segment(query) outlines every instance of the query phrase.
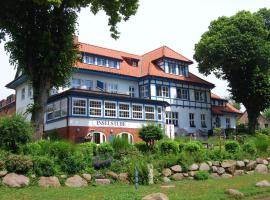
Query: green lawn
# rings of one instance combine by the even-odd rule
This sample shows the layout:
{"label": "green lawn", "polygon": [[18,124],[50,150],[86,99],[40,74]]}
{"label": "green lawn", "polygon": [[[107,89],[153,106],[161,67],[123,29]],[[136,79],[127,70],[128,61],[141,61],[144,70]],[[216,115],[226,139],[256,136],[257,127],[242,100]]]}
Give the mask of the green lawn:
{"label": "green lawn", "polygon": [[255,182],[266,179],[270,181],[270,174],[265,175],[258,175],[237,177],[229,179],[212,179],[205,181],[191,181],[189,180],[170,183],[177,186],[175,188],[165,189],[160,188],[160,184],[149,186],[140,186],[138,191],[135,191],[134,187],[132,186],[121,184],[114,184],[107,186],[89,186],[85,188],[74,189],[72,188],[62,187],[59,189],[55,189],[51,188],[47,189],[40,188],[37,186],[31,186],[21,189],[12,189],[4,187],[0,187],[0,200],[40,200],[44,199],[49,200],[101,200],[133,200],[140,199],[145,195],[156,192],[162,192],[168,195],[171,200],[193,199],[200,200],[208,200],[229,199],[227,195],[223,194],[225,189],[230,188],[238,189],[246,195],[246,199],[256,199],[255,198],[270,196],[270,188],[259,188],[255,187]]}

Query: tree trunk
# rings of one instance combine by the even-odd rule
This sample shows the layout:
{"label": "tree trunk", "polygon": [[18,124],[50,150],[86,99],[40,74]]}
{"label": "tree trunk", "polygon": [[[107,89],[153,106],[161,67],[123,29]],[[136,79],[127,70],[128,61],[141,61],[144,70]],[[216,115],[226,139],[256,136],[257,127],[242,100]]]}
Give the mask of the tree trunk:
{"label": "tree trunk", "polygon": [[256,127],[257,123],[257,119],[259,115],[259,112],[257,112],[252,109],[247,109],[248,119],[248,130],[250,134],[255,134]]}
{"label": "tree trunk", "polygon": [[42,138],[44,130],[44,114],[45,114],[48,97],[49,96],[50,82],[45,80],[40,80],[37,82],[33,82],[33,97],[34,105],[33,105],[31,121],[34,127],[35,135],[35,140],[43,139]]}

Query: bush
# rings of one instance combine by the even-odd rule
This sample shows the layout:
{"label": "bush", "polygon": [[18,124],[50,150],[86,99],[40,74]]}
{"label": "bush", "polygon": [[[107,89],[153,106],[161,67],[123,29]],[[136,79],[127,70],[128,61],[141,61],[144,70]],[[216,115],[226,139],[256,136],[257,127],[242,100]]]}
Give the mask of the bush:
{"label": "bush", "polygon": [[257,152],[255,144],[251,142],[247,142],[249,143],[245,143],[242,147],[243,151],[248,154],[254,156],[252,155],[256,155]]}
{"label": "bush", "polygon": [[226,151],[222,149],[221,150],[217,149],[212,149],[214,150],[209,150],[208,151],[207,150],[208,154],[209,159],[219,161],[221,161],[225,159],[230,159],[232,158],[230,154]]}
{"label": "bush", "polygon": [[49,131],[48,131],[44,133],[43,138],[51,141],[57,141],[62,139],[57,131],[58,130],[51,130]]}
{"label": "bush", "polygon": [[163,138],[163,132],[161,128],[158,125],[154,124],[149,124],[147,125],[142,127],[139,131],[139,137],[146,143],[149,148],[153,148],[155,141],[160,140]]}
{"label": "bush", "polygon": [[37,156],[33,158],[33,169],[34,173],[38,176],[52,176],[56,174],[55,164],[54,163],[52,159],[44,156]]}
{"label": "bush", "polygon": [[32,137],[33,133],[33,130],[31,124],[25,120],[22,116],[18,115],[14,115],[16,116],[8,117],[4,117],[0,119],[0,148],[2,148],[13,152],[17,152],[19,147],[19,145],[24,144],[30,141]]}
{"label": "bush", "polygon": [[199,171],[194,175],[194,179],[197,180],[207,180],[209,177],[209,173],[206,171]]}
{"label": "bush", "polygon": [[270,128],[264,128],[259,131],[262,135],[263,134],[270,136]]}
{"label": "bush", "polygon": [[52,156],[59,159],[60,163],[63,159],[66,159],[73,155],[75,151],[75,146],[69,142],[65,141],[58,141],[54,142],[50,142],[48,143],[49,147],[48,152],[49,156]]}
{"label": "bush", "polygon": [[114,137],[112,142],[111,144],[114,150],[116,157],[123,155],[126,155],[131,147],[131,146],[128,141],[127,138],[118,137]]}
{"label": "bush", "polygon": [[70,175],[82,172],[83,171],[88,167],[90,167],[85,159],[83,155],[78,152],[75,153],[61,160],[57,161],[59,162],[60,161],[59,166],[60,164],[61,171]]}
{"label": "bush", "polygon": [[201,150],[201,146],[197,143],[199,142],[191,141],[187,143],[186,143],[184,147],[184,151],[191,153],[199,152]]}
{"label": "bush", "polygon": [[145,142],[138,142],[134,144],[136,145],[135,146],[139,151],[144,152],[148,152],[149,150],[149,149]]}
{"label": "bush", "polygon": [[259,152],[267,152],[269,145],[269,137],[266,135],[262,134],[258,133],[260,134],[257,134],[254,140],[254,143],[256,147]]}
{"label": "bush", "polygon": [[101,144],[97,147],[97,152],[100,156],[100,154],[103,155],[112,155],[114,150],[113,149],[112,145],[109,143],[106,142]]}
{"label": "bush", "polygon": [[174,153],[174,154],[178,153],[179,149],[179,145],[176,141],[170,140],[164,140],[160,142],[159,145],[160,152],[165,154]]}
{"label": "bush", "polygon": [[81,153],[85,155],[85,156],[92,157],[96,154],[97,147],[96,143],[90,142],[84,142],[86,143],[82,143],[78,145],[77,146],[78,150],[82,152]]}
{"label": "bush", "polygon": [[9,155],[6,160],[5,164],[7,171],[12,172],[18,173],[25,174],[31,170],[32,170],[33,164],[32,159],[30,157],[21,155]]}
{"label": "bush", "polygon": [[128,169],[129,176],[129,180],[131,183],[135,183],[135,175],[137,169],[138,175],[138,180],[140,185],[147,185],[149,184],[148,175],[148,170],[146,162],[138,160],[135,160],[129,164]]}
{"label": "bush", "polygon": [[236,141],[229,141],[225,142],[225,150],[230,153],[235,154],[239,152],[240,150],[240,146],[238,142]]}
{"label": "bush", "polygon": [[39,143],[35,142],[33,143],[28,143],[24,145],[21,145],[20,148],[20,152],[26,155],[30,155],[35,156],[42,155],[42,149]]}

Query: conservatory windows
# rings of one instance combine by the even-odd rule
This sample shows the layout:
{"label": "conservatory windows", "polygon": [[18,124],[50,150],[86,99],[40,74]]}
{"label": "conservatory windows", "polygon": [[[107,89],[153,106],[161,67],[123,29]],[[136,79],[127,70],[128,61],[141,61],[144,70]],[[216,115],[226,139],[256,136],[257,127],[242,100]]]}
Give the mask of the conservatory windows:
{"label": "conservatory windows", "polygon": [[104,105],[104,116],[107,117],[111,117],[115,118],[116,116],[116,103],[114,102],[105,102]]}
{"label": "conservatory windows", "polygon": [[119,103],[119,118],[130,118],[130,107],[129,103]]}
{"label": "conservatory windows", "polygon": [[89,115],[92,116],[102,116],[102,101],[98,100],[89,100]]}
{"label": "conservatory windows", "polygon": [[132,106],[132,115],[133,119],[142,119],[143,117],[143,106],[142,105],[134,104]]}
{"label": "conservatory windows", "polygon": [[78,98],[73,98],[72,101],[72,111],[73,115],[86,115],[86,99]]}
{"label": "conservatory windows", "polygon": [[145,119],[148,120],[154,120],[155,118],[155,110],[154,106],[145,106]]}

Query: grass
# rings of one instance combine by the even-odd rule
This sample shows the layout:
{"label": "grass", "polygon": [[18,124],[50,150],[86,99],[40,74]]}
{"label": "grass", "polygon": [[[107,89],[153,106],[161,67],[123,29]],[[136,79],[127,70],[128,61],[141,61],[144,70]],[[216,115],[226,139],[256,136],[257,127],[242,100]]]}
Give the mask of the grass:
{"label": "grass", "polygon": [[1,186],[0,189],[0,199],[7,200],[44,200],[42,199],[51,200],[96,200],[139,200],[145,195],[156,192],[161,192],[167,194],[170,200],[185,200],[183,199],[192,200],[216,200],[229,199],[229,197],[224,193],[225,189],[232,188],[239,190],[245,194],[245,199],[252,199],[270,196],[270,188],[261,188],[255,187],[255,183],[262,180],[270,180],[270,174],[265,175],[257,175],[236,177],[229,179],[211,179],[204,181],[194,181],[188,180],[176,182],[171,182],[177,187],[168,189],[161,188],[159,184],[148,186],[140,186],[137,192],[132,185],[126,185],[117,183],[106,186],[89,186],[85,188],[74,188],[62,187],[58,189],[50,188],[46,189],[35,186],[31,186],[20,189],[14,189]]}

